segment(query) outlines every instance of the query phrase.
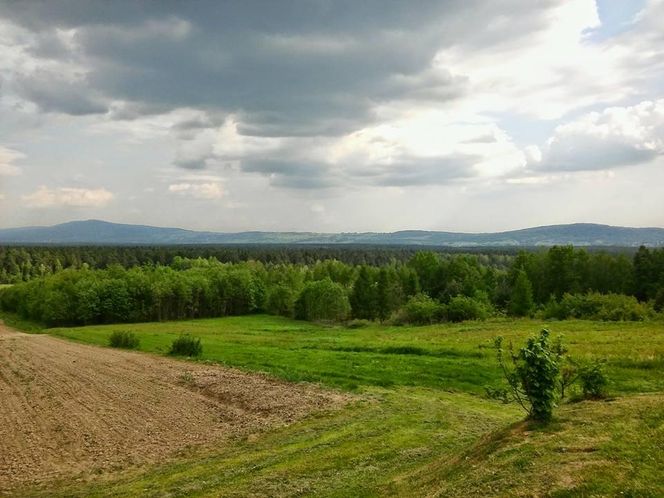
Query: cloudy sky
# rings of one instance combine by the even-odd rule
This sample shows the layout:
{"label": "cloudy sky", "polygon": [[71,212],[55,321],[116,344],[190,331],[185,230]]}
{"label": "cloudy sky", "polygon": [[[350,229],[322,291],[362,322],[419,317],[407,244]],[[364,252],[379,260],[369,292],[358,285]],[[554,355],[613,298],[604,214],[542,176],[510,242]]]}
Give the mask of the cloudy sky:
{"label": "cloudy sky", "polygon": [[402,229],[493,231],[556,223],[585,222],[664,227],[664,0],[439,0],[433,1],[347,0],[128,1],[0,0],[0,227],[39,225],[93,218],[122,222],[216,230],[392,231]]}

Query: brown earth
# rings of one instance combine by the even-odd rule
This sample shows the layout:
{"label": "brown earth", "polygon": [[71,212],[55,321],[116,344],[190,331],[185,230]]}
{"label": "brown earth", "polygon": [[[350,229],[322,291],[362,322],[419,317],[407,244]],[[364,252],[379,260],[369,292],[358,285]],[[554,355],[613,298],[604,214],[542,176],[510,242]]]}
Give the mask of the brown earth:
{"label": "brown earth", "polygon": [[24,334],[8,328],[0,322],[0,495],[22,486],[75,475],[85,475],[163,460],[188,447],[209,445],[233,437],[292,422],[313,412],[341,406],[349,397],[304,384],[291,384],[258,374],[249,374],[238,370],[181,361],[144,354],[78,344],[46,335]]}

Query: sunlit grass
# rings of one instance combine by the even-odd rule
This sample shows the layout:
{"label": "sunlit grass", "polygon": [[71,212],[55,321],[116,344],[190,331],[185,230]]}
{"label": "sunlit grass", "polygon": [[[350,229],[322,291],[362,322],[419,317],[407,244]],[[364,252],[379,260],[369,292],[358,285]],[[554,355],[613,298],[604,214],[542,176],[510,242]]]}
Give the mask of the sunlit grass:
{"label": "sunlit grass", "polygon": [[602,358],[606,360],[613,392],[650,392],[664,390],[664,325],[660,322],[633,322],[617,323],[578,321],[548,322],[529,320],[503,320],[417,327],[390,327],[375,325],[359,329],[320,325],[271,316],[246,316],[181,322],[130,324],[52,329],[50,333],[91,344],[106,345],[110,334],[118,330],[132,331],[140,337],[140,350],[163,354],[167,352],[172,341],[182,333],[188,333],[201,338],[203,346],[201,359],[246,369],[263,371],[291,381],[310,381],[344,389],[355,389],[368,386],[420,386],[482,394],[485,385],[493,384],[500,378],[492,344],[495,337],[501,335],[519,345],[527,337],[545,327],[550,329],[553,336],[562,335],[571,356],[579,359]]}
{"label": "sunlit grass", "polygon": [[[112,331],[127,330],[140,337],[140,350],[166,355],[172,340],[184,332],[202,338],[203,359],[252,371],[264,371],[291,381],[309,381],[356,392],[358,400],[339,410],[315,415],[294,424],[228,441],[215,448],[194,448],[154,466],[130,468],[109,474],[47,483],[40,488],[19,490],[18,496],[324,496],[329,497],[364,496],[662,496],[664,467],[664,326],[661,322],[623,323],[513,321],[501,320],[420,327],[388,327],[376,325],[358,329],[312,324],[265,315],[191,321],[50,329],[45,332],[86,343],[106,345]],[[498,334],[517,345],[543,327],[563,336],[573,358],[606,358],[612,398],[608,401],[562,403],[549,427],[538,427],[523,423],[523,413],[516,405],[506,405],[483,397],[483,386],[501,381],[491,344]]]}

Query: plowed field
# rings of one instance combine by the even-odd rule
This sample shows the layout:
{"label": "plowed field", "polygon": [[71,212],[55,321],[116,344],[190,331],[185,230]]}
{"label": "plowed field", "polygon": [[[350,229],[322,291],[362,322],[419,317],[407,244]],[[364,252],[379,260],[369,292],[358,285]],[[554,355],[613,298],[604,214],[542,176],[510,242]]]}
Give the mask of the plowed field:
{"label": "plowed field", "polygon": [[192,445],[222,444],[229,438],[292,422],[314,411],[327,409],[343,404],[347,397],[303,384],[291,384],[258,374],[249,374],[233,369],[181,361],[144,354],[78,344],[45,335],[22,334],[0,323],[0,495],[17,487],[52,479],[116,469],[163,460]]}

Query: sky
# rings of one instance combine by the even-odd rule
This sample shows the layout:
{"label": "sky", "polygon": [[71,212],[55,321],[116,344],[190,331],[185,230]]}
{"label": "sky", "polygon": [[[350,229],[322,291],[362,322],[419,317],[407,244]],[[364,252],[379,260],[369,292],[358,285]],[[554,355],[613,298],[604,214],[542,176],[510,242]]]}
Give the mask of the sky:
{"label": "sky", "polygon": [[664,226],[664,0],[417,0],[242,0],[210,1],[0,0],[0,227],[43,225],[85,219],[232,232],[245,230],[344,232],[414,229],[489,232],[560,223],[590,222],[630,226]]}

